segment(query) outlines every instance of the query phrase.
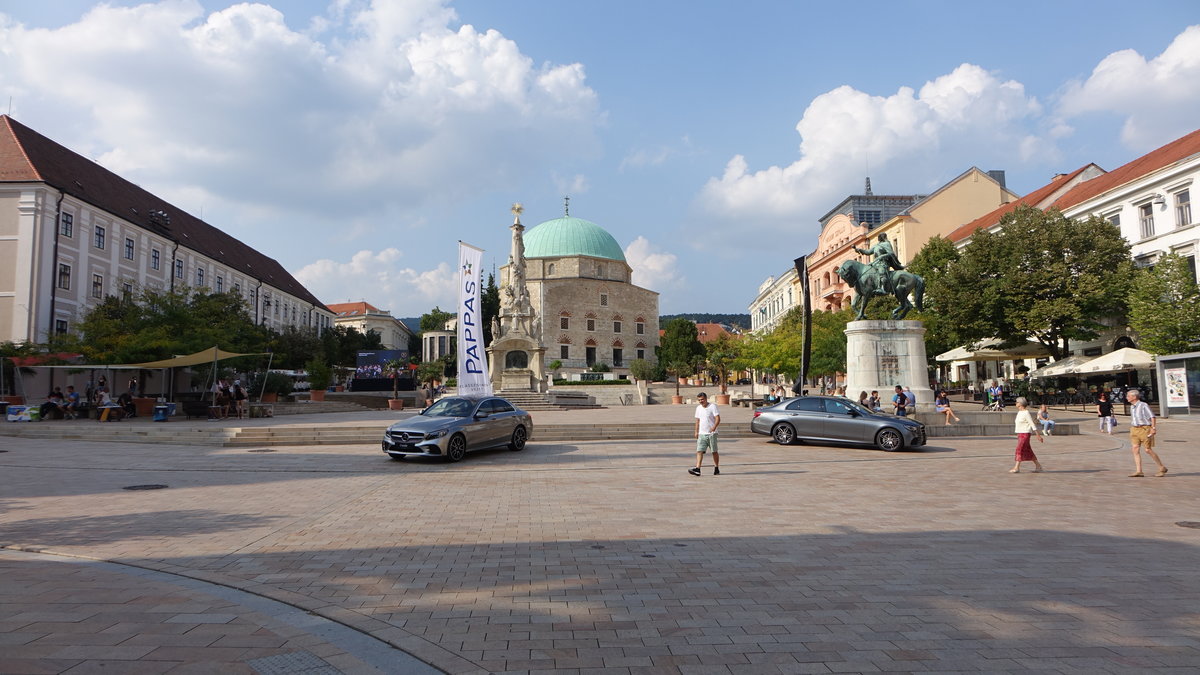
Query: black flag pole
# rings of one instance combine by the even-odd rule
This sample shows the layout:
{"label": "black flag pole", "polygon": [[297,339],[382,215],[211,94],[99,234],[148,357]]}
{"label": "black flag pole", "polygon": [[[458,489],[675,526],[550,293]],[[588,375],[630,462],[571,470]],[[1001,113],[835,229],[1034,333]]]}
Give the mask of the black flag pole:
{"label": "black flag pole", "polygon": [[801,287],[801,298],[803,305],[803,341],[800,370],[792,388],[793,394],[802,395],[804,383],[807,379],[810,363],[811,325],[811,308],[809,282],[809,276],[807,271],[806,256],[802,256],[795,259],[794,261]]}

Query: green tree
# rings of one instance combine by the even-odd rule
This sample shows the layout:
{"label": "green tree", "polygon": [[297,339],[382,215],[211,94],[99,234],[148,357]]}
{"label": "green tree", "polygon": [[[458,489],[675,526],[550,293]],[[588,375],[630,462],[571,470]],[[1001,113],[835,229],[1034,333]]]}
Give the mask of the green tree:
{"label": "green tree", "polygon": [[1030,337],[1045,346],[1056,359],[1066,356],[1072,340],[1095,340],[1106,319],[1123,314],[1132,273],[1128,246],[1118,227],[1096,216],[1083,220],[1068,219],[1055,209],[1044,211],[1023,205],[1001,218],[1000,232],[977,231],[956,261],[948,263],[945,276],[930,281],[930,294],[938,299],[939,312],[954,330],[961,345],[996,337],[1006,346],[1021,345]]}
{"label": "green tree", "polygon": [[657,365],[645,359],[634,359],[630,364],[630,375],[636,379],[648,382],[655,381],[661,379],[661,375],[660,370]]}
{"label": "green tree", "polygon": [[1191,351],[1193,345],[1200,341],[1200,293],[1195,280],[1195,271],[1182,256],[1171,254],[1164,257],[1152,268],[1138,270],[1130,296],[1129,325],[1139,335],[1141,348],[1153,354],[1169,354]]}
{"label": "green tree", "polygon": [[713,370],[717,377],[722,395],[727,393],[727,383],[730,370],[741,357],[741,342],[740,338],[723,331],[716,338],[705,344],[706,356],[709,368]]}
{"label": "green tree", "polygon": [[925,337],[927,359],[936,365],[935,359],[937,355],[963,345],[958,338],[955,325],[949,321],[941,310],[941,302],[936,293],[937,283],[947,275],[950,266],[959,260],[959,252],[950,240],[939,235],[928,241],[907,265],[908,269],[926,280],[927,291],[924,297],[924,311],[910,314],[909,319],[921,320],[926,330]]}
{"label": "green tree", "polygon": [[455,317],[454,313],[448,312],[440,309],[440,307],[435,306],[430,312],[423,314],[420,318],[420,332],[445,330],[445,326],[446,322]]}
{"label": "green tree", "polygon": [[689,320],[680,318],[672,320],[666,325],[663,337],[658,348],[658,359],[666,371],[676,376],[676,395],[679,395],[679,378],[692,376],[703,362],[705,351],[704,346],[699,342],[696,324]]}
{"label": "green tree", "polygon": [[487,282],[481,292],[481,314],[485,345],[491,345],[496,336],[492,335],[491,324],[493,317],[499,317],[500,303],[500,290],[496,284],[494,274],[489,273]]}

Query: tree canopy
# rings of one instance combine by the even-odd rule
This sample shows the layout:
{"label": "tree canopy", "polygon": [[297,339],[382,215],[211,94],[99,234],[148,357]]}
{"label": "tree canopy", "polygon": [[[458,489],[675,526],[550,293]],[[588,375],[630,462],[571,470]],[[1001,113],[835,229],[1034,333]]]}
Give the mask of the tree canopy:
{"label": "tree canopy", "polygon": [[936,298],[938,310],[960,346],[996,337],[1006,346],[1020,345],[1031,337],[1046,347],[1056,359],[1066,356],[1072,340],[1096,340],[1106,318],[1123,315],[1132,272],[1128,246],[1118,227],[1096,216],[1081,220],[1067,218],[1055,209],[1044,211],[1023,204],[1001,218],[999,232],[977,231],[958,259],[945,262],[945,274],[927,279],[930,297]]}
{"label": "tree canopy", "polygon": [[437,306],[420,317],[420,332],[433,331],[440,331],[445,329],[446,322],[455,317],[454,313],[442,310]]}
{"label": "tree canopy", "polygon": [[699,342],[696,324],[688,319],[673,319],[666,325],[662,339],[658,348],[658,360],[665,370],[679,377],[686,377],[694,374],[703,362],[705,355],[705,347]]}
{"label": "tree canopy", "polygon": [[1176,254],[1171,254],[1159,260],[1155,267],[1137,270],[1130,298],[1129,325],[1138,335],[1141,348],[1153,354],[1169,354],[1191,351],[1192,346],[1200,341],[1200,293],[1195,280],[1195,272],[1186,259]]}

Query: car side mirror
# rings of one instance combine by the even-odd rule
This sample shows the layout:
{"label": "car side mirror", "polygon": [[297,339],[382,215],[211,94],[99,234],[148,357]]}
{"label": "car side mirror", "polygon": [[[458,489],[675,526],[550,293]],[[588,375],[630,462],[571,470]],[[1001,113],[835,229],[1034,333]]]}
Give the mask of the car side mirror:
{"label": "car side mirror", "polygon": [[475,413],[474,418],[477,419],[484,419],[490,416],[490,413],[483,411]]}
{"label": "car side mirror", "polygon": [[860,414],[857,410],[849,409],[847,412],[850,417],[856,417],[860,416]]}

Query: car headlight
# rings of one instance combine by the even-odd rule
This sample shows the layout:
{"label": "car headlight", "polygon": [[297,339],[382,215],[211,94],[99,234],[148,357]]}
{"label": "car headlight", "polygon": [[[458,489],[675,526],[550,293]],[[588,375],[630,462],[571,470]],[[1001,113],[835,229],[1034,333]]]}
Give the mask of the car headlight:
{"label": "car headlight", "polygon": [[448,433],[448,430],[444,429],[436,431],[427,433],[425,436],[425,440],[431,440],[443,437]]}

